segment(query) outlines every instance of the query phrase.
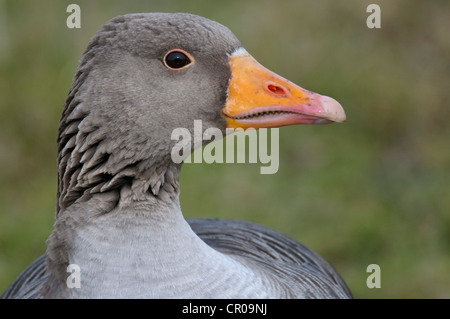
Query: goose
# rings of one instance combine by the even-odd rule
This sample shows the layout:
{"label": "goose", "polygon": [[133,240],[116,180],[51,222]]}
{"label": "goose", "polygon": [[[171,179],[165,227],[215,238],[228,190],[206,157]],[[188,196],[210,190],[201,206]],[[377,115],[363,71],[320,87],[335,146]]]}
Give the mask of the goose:
{"label": "goose", "polygon": [[[188,13],[135,13],[113,18],[92,38],[81,58],[63,109],[58,135],[58,182],[56,219],[46,252],[21,273],[3,294],[3,298],[353,298],[350,290],[335,269],[319,255],[288,236],[254,222],[211,218],[186,220],[181,212],[179,198],[180,190],[179,177],[182,164],[172,161],[171,154],[175,141],[170,138],[175,128],[184,128],[193,133],[194,120],[202,120],[203,129],[216,128],[225,133],[228,128],[269,128],[300,124],[323,124],[345,121],[345,113],[340,104],[331,98],[308,91],[265,68],[252,57],[228,28],[212,20]],[[78,266],[79,286],[69,285],[69,279],[75,272],[71,265]]]}

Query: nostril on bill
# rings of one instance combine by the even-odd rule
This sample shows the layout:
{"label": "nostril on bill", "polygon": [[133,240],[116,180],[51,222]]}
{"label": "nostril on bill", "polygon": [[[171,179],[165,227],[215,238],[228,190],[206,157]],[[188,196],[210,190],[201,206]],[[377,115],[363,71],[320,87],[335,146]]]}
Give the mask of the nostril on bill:
{"label": "nostril on bill", "polygon": [[266,89],[270,92],[276,95],[285,96],[289,95],[288,94],[288,91],[283,87],[274,83],[267,83],[266,85]]}

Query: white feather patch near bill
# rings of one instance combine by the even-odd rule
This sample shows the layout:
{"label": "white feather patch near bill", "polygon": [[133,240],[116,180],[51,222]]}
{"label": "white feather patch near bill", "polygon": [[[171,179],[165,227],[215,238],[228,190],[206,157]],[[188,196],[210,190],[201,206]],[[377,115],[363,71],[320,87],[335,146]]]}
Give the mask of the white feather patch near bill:
{"label": "white feather patch near bill", "polygon": [[235,51],[228,55],[231,57],[240,56],[242,56],[248,54],[248,52],[244,49],[246,48],[240,47],[239,48],[235,50]]}

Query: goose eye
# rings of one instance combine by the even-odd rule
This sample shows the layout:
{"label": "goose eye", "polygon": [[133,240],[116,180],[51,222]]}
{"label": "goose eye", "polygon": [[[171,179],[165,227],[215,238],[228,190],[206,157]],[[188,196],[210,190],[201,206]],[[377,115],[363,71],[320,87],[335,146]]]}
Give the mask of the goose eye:
{"label": "goose eye", "polygon": [[170,69],[176,70],[178,69],[182,69],[186,67],[190,64],[192,63],[191,56],[190,58],[189,54],[179,49],[169,51],[165,56],[164,59],[164,64]]}

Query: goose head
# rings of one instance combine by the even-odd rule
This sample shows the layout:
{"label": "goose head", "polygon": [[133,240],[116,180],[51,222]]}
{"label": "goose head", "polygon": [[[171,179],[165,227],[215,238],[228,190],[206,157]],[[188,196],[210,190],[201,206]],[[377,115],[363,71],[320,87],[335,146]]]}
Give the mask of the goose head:
{"label": "goose head", "polygon": [[149,195],[163,199],[178,193],[178,173],[180,165],[172,162],[171,152],[175,142],[170,137],[176,128],[186,128],[193,134],[194,120],[202,120],[202,129],[217,128],[223,132],[228,128],[266,128],[300,124],[323,124],[345,121],[345,114],[340,104],[331,98],[308,91],[263,67],[245,50],[240,42],[229,29],[218,23],[199,16],[188,14],[149,13],[145,14],[130,14],[113,19],[92,39],[83,55],[65,104],[59,130],[58,145],[59,182],[58,187],[58,212],[62,211],[77,201],[81,201],[100,193],[119,192],[126,185],[129,189],[128,196],[135,201]]}

